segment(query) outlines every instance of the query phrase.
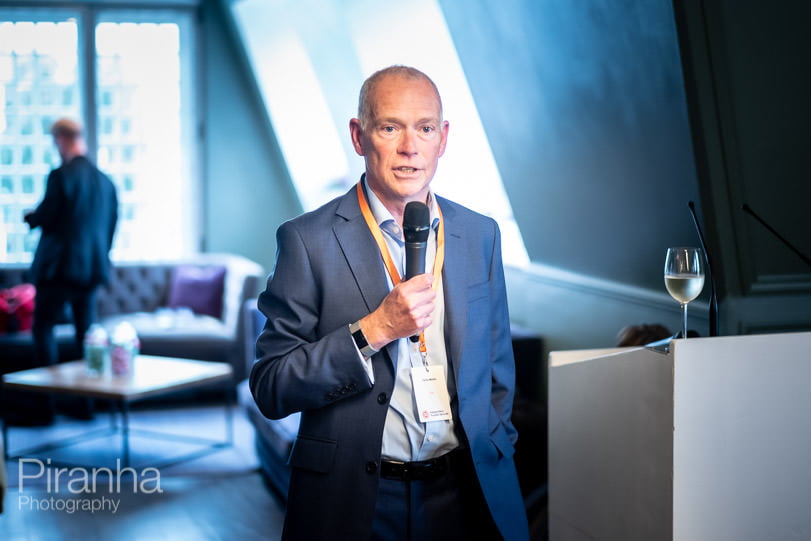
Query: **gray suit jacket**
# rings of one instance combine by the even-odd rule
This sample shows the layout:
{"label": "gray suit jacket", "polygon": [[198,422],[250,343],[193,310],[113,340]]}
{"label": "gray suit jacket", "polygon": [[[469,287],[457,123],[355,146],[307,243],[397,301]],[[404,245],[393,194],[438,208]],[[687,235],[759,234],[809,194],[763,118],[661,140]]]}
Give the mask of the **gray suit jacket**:
{"label": "gray suit jacket", "polygon": [[[390,345],[372,358],[376,382],[371,386],[357,354],[347,325],[374,310],[388,293],[385,270],[377,247],[362,216],[354,188],[344,196],[282,225],[277,232],[278,253],[275,270],[258,302],[268,321],[257,342],[257,359],[249,383],[260,410],[269,418],[280,418],[298,410],[302,412],[299,433],[289,460],[292,470],[285,526],[286,539],[367,539],[370,534],[377,490],[383,428],[393,385],[394,346]],[[495,521],[506,540],[528,539],[526,517],[512,457],[516,432],[510,420],[514,388],[514,369],[498,228],[494,221],[447,200],[438,198],[445,222],[446,254],[443,275],[446,316],[446,345],[457,392],[452,399],[463,441],[470,447],[480,484]]]}

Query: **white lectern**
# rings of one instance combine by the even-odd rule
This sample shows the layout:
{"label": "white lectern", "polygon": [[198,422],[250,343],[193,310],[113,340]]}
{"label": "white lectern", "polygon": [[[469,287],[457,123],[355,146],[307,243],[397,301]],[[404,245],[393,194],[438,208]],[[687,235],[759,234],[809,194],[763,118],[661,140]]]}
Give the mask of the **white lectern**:
{"label": "white lectern", "polygon": [[763,541],[811,539],[811,332],[674,340],[668,353],[644,348],[551,352],[549,364],[549,487],[550,537],[552,541],[587,540]]}

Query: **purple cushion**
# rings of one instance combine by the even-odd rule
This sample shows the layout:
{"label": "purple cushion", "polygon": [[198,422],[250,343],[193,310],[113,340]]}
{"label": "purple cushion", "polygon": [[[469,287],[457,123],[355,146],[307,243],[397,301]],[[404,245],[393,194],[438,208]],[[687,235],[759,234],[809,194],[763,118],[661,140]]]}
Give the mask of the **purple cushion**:
{"label": "purple cushion", "polygon": [[206,266],[180,265],[175,268],[169,292],[168,306],[171,308],[188,307],[195,313],[201,315],[209,315],[216,318],[221,318],[223,308],[224,282],[226,271],[226,266]]}

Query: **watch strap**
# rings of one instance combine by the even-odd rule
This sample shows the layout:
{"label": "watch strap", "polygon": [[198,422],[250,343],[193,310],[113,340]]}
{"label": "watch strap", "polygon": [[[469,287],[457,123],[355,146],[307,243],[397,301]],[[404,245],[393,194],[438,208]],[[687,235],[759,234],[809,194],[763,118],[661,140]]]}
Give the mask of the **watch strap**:
{"label": "watch strap", "polygon": [[350,332],[355,343],[358,349],[364,357],[371,357],[379,351],[374,349],[368,342],[361,328],[359,321],[355,321],[349,325]]}

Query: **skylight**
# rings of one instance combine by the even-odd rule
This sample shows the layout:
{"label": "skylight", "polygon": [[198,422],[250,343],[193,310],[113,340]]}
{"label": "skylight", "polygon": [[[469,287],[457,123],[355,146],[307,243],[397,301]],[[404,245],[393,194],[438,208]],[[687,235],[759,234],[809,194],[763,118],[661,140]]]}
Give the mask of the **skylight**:
{"label": "skylight", "polygon": [[445,118],[450,124],[449,140],[432,185],[435,192],[496,219],[502,231],[504,263],[523,266],[529,259],[460,62],[437,0],[418,0],[384,4],[367,0],[327,0],[318,2],[317,10],[311,3],[291,0],[237,0],[232,3],[234,17],[303,208],[308,211],[342,193],[357,181],[363,169],[363,159],[354,153],[349,139],[348,120],[357,114],[357,93],[364,79],[378,69],[394,64],[407,64],[422,70],[434,79],[442,95]]}

